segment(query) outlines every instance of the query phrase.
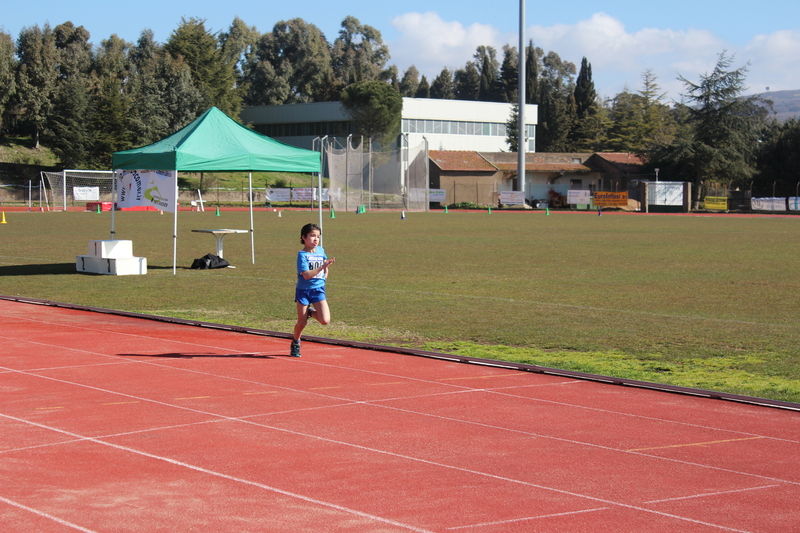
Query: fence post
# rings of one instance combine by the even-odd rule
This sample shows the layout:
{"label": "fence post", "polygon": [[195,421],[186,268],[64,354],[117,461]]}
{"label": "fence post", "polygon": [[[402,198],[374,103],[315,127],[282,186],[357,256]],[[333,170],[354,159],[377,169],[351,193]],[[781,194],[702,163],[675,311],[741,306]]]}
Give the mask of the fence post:
{"label": "fence post", "polygon": [[649,213],[649,182],[639,181],[640,193],[640,212]]}
{"label": "fence post", "polygon": [[691,186],[691,182],[686,181],[683,185],[683,211],[686,213],[691,212],[691,195],[692,191]]}

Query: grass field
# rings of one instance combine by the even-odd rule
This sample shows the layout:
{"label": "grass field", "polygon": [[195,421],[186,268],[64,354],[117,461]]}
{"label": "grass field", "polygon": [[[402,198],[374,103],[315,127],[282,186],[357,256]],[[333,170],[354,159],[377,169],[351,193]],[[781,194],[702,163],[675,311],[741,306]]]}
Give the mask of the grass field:
{"label": "grass field", "polygon": [[[331,269],[328,291],[333,317],[332,325],[308,327],[306,334],[420,348],[792,401],[800,402],[800,217],[714,217],[576,213],[451,213],[408,213],[405,221],[396,213],[341,213],[323,218],[325,251],[338,259]],[[180,212],[179,218],[177,275],[172,273],[172,215],[147,212],[116,213],[116,238],[133,240],[134,254],[148,258],[148,275],[112,277],[77,274],[74,256],[87,253],[89,240],[110,238],[110,213],[6,213],[7,224],[0,226],[0,293],[289,332],[294,322],[294,264],[302,223],[318,221],[318,214],[291,210],[279,214],[261,208],[255,212],[255,264],[251,264],[249,234],[225,237],[225,256],[237,269],[190,271],[192,260],[215,250],[213,237],[190,230],[209,228],[249,228],[249,212],[233,211]]]}

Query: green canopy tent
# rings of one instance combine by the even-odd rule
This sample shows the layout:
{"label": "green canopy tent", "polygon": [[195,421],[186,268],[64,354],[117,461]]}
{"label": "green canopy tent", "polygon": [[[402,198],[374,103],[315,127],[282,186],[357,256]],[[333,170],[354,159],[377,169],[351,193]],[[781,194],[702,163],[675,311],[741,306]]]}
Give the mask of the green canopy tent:
{"label": "green canopy tent", "polygon": [[[254,263],[253,232],[252,171],[270,171],[320,173],[321,156],[318,152],[289,146],[253,131],[236,122],[217,108],[212,107],[191,123],[175,133],[155,143],[134,149],[113,153],[113,170],[163,170],[181,172],[248,172],[250,176],[250,218],[251,250]],[[173,273],[176,267],[177,243],[177,205],[174,212],[173,253]],[[177,202],[177,178],[175,184],[175,197]],[[112,211],[112,239],[114,232]]]}

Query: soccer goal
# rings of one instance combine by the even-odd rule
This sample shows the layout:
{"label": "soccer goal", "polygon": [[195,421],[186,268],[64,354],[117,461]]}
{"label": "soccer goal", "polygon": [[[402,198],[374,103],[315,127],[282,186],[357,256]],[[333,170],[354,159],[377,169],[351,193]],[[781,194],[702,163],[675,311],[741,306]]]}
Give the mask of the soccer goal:
{"label": "soccer goal", "polygon": [[60,172],[42,172],[42,179],[46,181],[49,186],[50,192],[48,196],[48,210],[52,201],[53,210],[57,211],[61,210],[66,211],[68,206],[80,205],[86,202],[113,202],[112,195],[115,176],[114,171],[72,170],[64,170]]}

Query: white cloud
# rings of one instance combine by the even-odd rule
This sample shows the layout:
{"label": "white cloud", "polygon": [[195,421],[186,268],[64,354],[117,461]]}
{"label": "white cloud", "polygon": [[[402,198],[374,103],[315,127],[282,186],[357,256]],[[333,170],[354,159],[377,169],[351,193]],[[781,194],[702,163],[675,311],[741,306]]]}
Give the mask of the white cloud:
{"label": "white cloud", "polygon": [[391,62],[397,65],[401,75],[410,65],[415,65],[421,74],[425,74],[430,81],[446,67],[452,70],[463,67],[472,57],[479,45],[502,47],[498,30],[490,25],[476,23],[466,27],[456,21],[450,22],[444,21],[435,12],[409,13],[396,17],[391,23],[402,35],[398,40],[389,43],[392,56]]}
{"label": "white cloud", "polygon": [[[713,69],[720,53],[724,51],[735,57],[733,69],[750,62],[747,83],[754,92],[762,92],[767,85],[773,90],[800,88],[800,30],[787,30],[756,36],[747,45],[736,48],[708,30],[695,28],[679,29],[644,28],[630,33],[619,19],[602,12],[571,25],[533,26],[527,29],[527,38],[546,51],[555,51],[565,60],[578,64],[584,55],[592,65],[594,82],[600,95],[610,97],[627,88],[633,91],[641,89],[641,76],[649,68],[657,77],[657,82],[669,98],[678,100],[685,87],[677,78],[679,74],[693,81]],[[500,52],[504,44],[518,45],[517,33],[504,34],[494,27],[484,24],[464,25],[456,21],[445,21],[435,12],[409,13],[396,17],[392,23],[401,36],[389,44],[393,61],[401,72],[413,64],[431,80],[446,66],[451,69],[461,68],[469,61],[479,45],[493,46]]]}

